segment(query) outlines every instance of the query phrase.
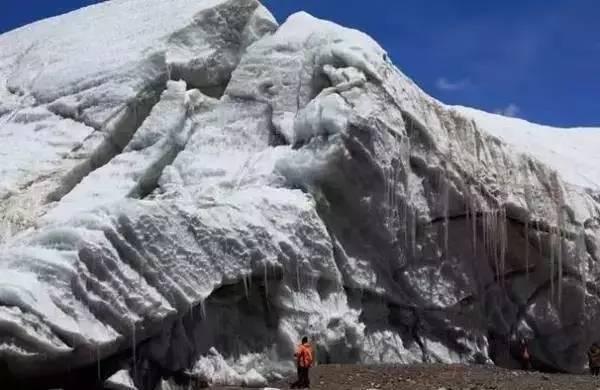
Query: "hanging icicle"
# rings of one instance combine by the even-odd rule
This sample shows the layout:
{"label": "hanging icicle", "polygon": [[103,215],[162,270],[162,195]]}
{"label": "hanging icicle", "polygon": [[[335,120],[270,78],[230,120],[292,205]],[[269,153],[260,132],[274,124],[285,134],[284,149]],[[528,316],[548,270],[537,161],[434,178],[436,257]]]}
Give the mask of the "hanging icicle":
{"label": "hanging icicle", "polygon": [[444,180],[442,180],[443,185],[442,190],[443,204],[444,226],[444,245],[445,255],[448,259],[449,241],[449,186],[447,182],[447,178]]}
{"label": "hanging icicle", "polygon": [[529,255],[529,221],[528,221],[524,224],[524,228],[525,248],[525,254],[526,274],[526,278],[528,281],[530,276]]}
{"label": "hanging icicle", "polygon": [[504,276],[506,273],[506,251],[508,244],[507,229],[506,222],[507,224],[506,215],[506,208],[502,207],[499,212],[500,216],[499,221],[500,225],[498,231],[499,229],[500,237],[499,247],[500,252],[499,257],[500,255],[500,268],[502,276],[502,284],[504,287]]}
{"label": "hanging icicle", "polygon": [[413,258],[416,257],[417,235],[417,231],[418,213],[416,207],[411,213],[411,247]]}
{"label": "hanging icicle", "polygon": [[472,238],[472,244],[473,252],[474,256],[477,256],[477,241],[478,237],[477,230],[478,214],[473,200],[470,200],[471,204],[472,216],[471,220],[472,228],[471,226]]}

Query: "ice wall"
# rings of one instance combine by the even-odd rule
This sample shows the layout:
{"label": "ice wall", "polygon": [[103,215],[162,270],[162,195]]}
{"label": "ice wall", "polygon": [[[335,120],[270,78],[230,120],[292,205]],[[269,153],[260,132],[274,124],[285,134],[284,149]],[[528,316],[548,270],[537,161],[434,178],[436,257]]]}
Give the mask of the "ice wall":
{"label": "ice wall", "polygon": [[[555,166],[515,147],[520,139],[500,140],[482,116],[448,107],[426,95],[391,63],[383,48],[366,35],[299,12],[278,27],[269,13],[256,1],[159,1],[123,0],[103,3],[0,36],[0,130],[7,141],[0,149],[3,160],[0,206],[6,228],[0,267],[0,374],[28,382],[68,384],[70,371],[81,372],[76,380],[100,383],[125,366],[138,388],[149,389],[221,352],[220,365],[240,374],[257,373],[269,379],[290,371],[293,344],[305,333],[314,340],[320,362],[408,363],[417,362],[494,362],[510,366],[509,342],[519,333],[531,339],[531,352],[538,367],[575,372],[583,367],[587,345],[598,337],[597,261],[600,257],[600,200],[596,187],[578,182]],[[590,139],[600,139],[600,130],[587,129]],[[20,157],[8,144],[31,151]],[[34,43],[47,34],[48,48]]]}

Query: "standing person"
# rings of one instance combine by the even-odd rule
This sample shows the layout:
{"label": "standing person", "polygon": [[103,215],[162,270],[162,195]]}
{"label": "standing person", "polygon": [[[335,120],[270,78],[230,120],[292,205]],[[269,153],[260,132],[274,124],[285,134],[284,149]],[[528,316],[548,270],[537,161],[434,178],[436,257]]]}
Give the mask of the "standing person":
{"label": "standing person", "polygon": [[519,343],[519,349],[520,361],[522,369],[527,371],[531,369],[531,362],[530,355],[528,347],[528,344],[525,338],[520,338]]}
{"label": "standing person", "polygon": [[313,355],[312,348],[308,341],[308,339],[306,336],[302,338],[302,343],[298,346],[294,356],[296,360],[297,370],[298,379],[291,387],[296,389],[301,388],[310,388],[309,371],[311,366],[313,362]]}
{"label": "standing person", "polygon": [[598,344],[599,343],[593,343],[588,352],[589,365],[591,374],[597,377],[600,373],[600,348]]}

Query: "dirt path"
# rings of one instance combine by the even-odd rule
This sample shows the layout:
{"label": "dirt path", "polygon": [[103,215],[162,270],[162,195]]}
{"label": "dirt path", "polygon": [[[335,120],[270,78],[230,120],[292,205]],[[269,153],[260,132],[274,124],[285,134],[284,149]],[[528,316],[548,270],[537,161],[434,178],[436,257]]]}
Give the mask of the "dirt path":
{"label": "dirt path", "polygon": [[[537,372],[511,371],[492,366],[430,365],[402,366],[385,366],[373,367],[369,366],[323,365],[313,369],[311,373],[311,389],[336,390],[365,390],[370,389],[403,390],[537,390],[600,390],[600,378],[583,375],[546,374]],[[289,388],[286,383],[279,383],[275,388],[285,389]]]}

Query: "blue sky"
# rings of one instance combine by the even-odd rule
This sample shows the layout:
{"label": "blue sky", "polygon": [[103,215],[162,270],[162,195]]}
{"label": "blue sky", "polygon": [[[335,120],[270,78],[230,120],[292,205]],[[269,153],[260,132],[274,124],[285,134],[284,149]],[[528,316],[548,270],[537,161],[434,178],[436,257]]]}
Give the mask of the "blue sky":
{"label": "blue sky", "polygon": [[[468,105],[491,111],[500,111],[537,122],[560,126],[591,125],[600,126],[600,0],[504,0],[500,1],[464,0],[297,0],[263,0],[265,4],[281,22],[291,13],[303,9],[316,16],[365,31],[376,39],[386,49],[397,66],[429,93],[447,103]],[[80,0],[4,0],[0,17],[0,33],[41,18],[58,14],[96,2]]]}

